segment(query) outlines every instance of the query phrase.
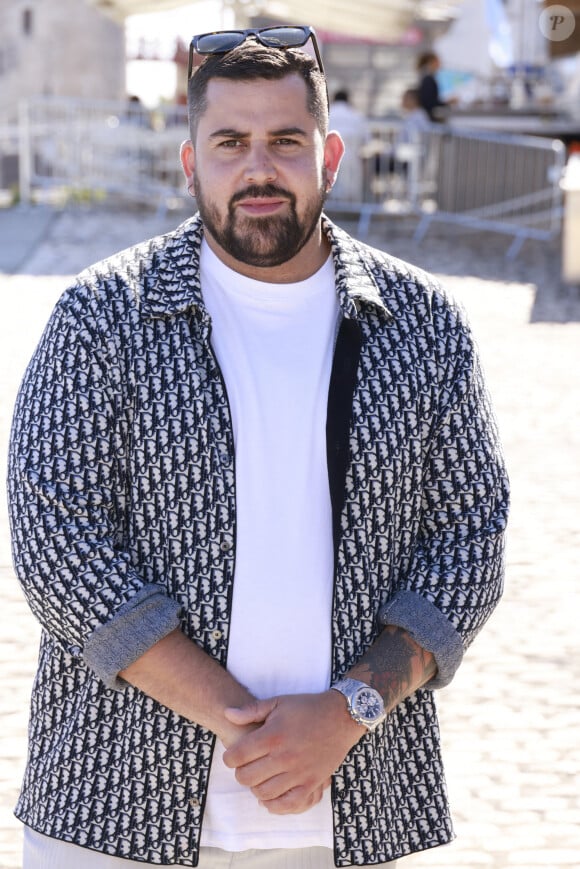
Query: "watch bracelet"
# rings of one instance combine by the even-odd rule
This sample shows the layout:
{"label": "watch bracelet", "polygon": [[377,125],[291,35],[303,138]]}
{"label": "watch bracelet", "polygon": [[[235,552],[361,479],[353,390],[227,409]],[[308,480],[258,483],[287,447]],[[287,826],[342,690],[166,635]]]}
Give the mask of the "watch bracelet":
{"label": "watch bracelet", "polygon": [[371,729],[368,724],[354,709],[350,697],[345,694],[343,690],[337,686],[341,685],[345,688],[348,686],[352,688],[353,692],[358,687],[369,687],[361,680],[357,680],[349,677],[345,677],[340,679],[334,684],[329,687],[333,690],[335,690],[343,696],[347,702],[347,709],[352,719],[358,724],[365,727],[369,733]]}

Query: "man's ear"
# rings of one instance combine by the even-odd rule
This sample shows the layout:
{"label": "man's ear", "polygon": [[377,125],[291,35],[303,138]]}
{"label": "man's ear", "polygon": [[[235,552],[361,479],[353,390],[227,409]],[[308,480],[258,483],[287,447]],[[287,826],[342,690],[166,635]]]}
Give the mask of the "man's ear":
{"label": "man's ear", "polygon": [[329,190],[332,187],[335,181],[338,171],[345,149],[344,143],[339,133],[335,131],[330,131],[327,135],[324,148],[324,163]]}
{"label": "man's ear", "polygon": [[186,184],[188,191],[192,194],[194,180],[195,158],[195,154],[194,147],[190,139],[186,139],[181,145],[180,150],[180,158],[183,170],[186,180]]}

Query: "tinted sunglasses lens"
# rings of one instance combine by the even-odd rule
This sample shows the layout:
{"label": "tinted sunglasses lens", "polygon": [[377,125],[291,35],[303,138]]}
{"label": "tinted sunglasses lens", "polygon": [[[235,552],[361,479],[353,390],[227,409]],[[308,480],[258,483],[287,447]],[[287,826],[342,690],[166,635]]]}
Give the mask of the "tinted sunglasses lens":
{"label": "tinted sunglasses lens", "polygon": [[304,29],[300,27],[286,27],[282,28],[268,28],[259,32],[259,40],[264,44],[270,47],[299,47],[305,44],[309,37],[309,33]]}
{"label": "tinted sunglasses lens", "polygon": [[203,35],[197,38],[195,45],[195,50],[200,54],[214,54],[225,53],[232,50],[244,41],[245,34],[235,31],[226,31],[218,33]]}

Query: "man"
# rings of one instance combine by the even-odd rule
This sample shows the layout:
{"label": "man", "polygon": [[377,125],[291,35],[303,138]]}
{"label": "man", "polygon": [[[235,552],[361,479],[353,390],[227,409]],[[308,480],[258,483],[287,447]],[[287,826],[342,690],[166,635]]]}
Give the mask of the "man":
{"label": "man", "polygon": [[[450,682],[464,651],[500,598],[507,486],[494,425],[470,335],[462,315],[430,276],[354,241],[321,214],[343,152],[339,135],[327,132],[327,105],[322,67],[298,48],[314,37],[310,29],[289,27],[195,38],[189,91],[191,139],[182,146],[182,166],[201,213],[172,232],[89,268],[61,298],[26,374],[15,409],[9,476],[15,563],[28,599],[44,630],[31,718],[29,759],[17,813],[25,824],[25,866],[111,867],[165,865],[212,867],[310,867],[378,865],[452,839],[432,690]],[[194,73],[196,53],[209,55]]]}

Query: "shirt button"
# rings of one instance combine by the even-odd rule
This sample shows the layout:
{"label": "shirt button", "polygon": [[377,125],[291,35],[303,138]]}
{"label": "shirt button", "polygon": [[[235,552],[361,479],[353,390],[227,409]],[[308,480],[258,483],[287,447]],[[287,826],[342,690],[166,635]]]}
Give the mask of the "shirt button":
{"label": "shirt button", "polygon": [[231,551],[232,545],[231,541],[227,540],[223,540],[220,545],[220,548],[223,553]]}
{"label": "shirt button", "polygon": [[198,808],[200,805],[200,801],[197,797],[193,797],[189,799],[189,803],[192,808]]}
{"label": "shirt button", "polygon": [[213,630],[211,635],[214,640],[219,640],[222,638],[223,634],[221,630],[217,629]]}

